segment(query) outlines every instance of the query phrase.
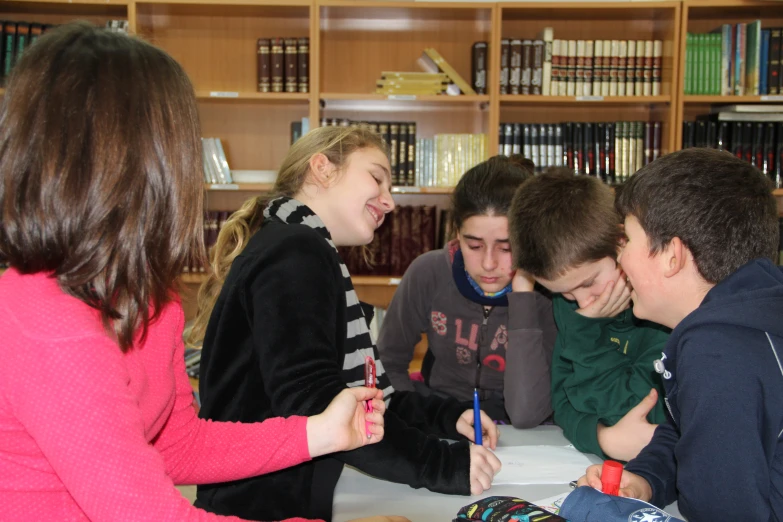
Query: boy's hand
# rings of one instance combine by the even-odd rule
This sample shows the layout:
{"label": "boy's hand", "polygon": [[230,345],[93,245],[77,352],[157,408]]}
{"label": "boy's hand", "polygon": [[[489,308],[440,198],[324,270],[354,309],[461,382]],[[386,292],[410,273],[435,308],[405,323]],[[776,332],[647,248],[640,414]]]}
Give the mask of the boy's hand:
{"label": "boy's hand", "polygon": [[620,272],[620,276],[617,281],[609,281],[599,297],[593,297],[589,303],[583,307],[576,310],[576,312],[586,317],[593,318],[601,318],[614,317],[629,307],[631,298],[631,289],[623,272]]}
{"label": "boy's hand", "polygon": [[657,390],[651,389],[650,393],[645,397],[621,419],[615,425],[608,427],[599,424],[597,428],[597,437],[599,445],[605,454],[614,459],[625,461],[629,461],[637,456],[642,449],[650,442],[658,425],[649,423],[646,415],[657,405],[658,395]]}
{"label": "boy's hand", "polygon": [[494,476],[501,469],[501,464],[498,458],[490,451],[482,446],[470,445],[470,487],[472,495],[480,495],[491,487]]}
{"label": "boy's hand", "polygon": [[[482,441],[484,446],[494,450],[496,448],[499,437],[499,431],[497,426],[487,414],[483,410],[480,411],[482,430]],[[459,418],[456,425],[457,432],[468,438],[471,442],[475,442],[474,417],[472,408],[464,412]]]}
{"label": "boy's hand", "polygon": [[[363,387],[355,387],[342,390],[332,401],[322,413],[308,418],[307,423],[307,435],[308,447],[311,458],[334,452],[351,450],[365,445],[379,442],[383,438],[384,430],[384,423],[383,414],[386,408],[383,398],[382,390]],[[365,400],[372,400],[373,413],[365,413]],[[371,436],[367,437],[368,429]]]}
{"label": "boy's hand", "polygon": [[511,283],[513,292],[532,292],[534,289],[535,279],[523,270],[517,269],[513,275]]}
{"label": "boy's hand", "polygon": [[[638,499],[648,502],[652,499],[652,492],[650,484],[642,477],[633,473],[624,470],[621,476],[620,483],[619,496]],[[577,486],[589,486],[599,490],[602,489],[601,477],[602,465],[599,464],[588,467],[585,475],[578,480]]]}

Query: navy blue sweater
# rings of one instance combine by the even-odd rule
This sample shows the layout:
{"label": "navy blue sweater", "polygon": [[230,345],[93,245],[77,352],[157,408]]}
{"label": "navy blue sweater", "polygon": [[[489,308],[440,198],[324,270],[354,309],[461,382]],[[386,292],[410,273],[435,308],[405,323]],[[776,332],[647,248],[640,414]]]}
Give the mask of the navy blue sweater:
{"label": "navy blue sweater", "polygon": [[680,511],[691,521],[783,521],[783,444],[780,439],[783,428],[783,271],[768,260],[759,259],[749,263],[711,289],[700,306],[683,320],[673,331],[664,353],[666,399],[673,420],[658,427],[650,444],[625,468],[648,479],[653,491],[652,504],[662,507],[678,499]]}

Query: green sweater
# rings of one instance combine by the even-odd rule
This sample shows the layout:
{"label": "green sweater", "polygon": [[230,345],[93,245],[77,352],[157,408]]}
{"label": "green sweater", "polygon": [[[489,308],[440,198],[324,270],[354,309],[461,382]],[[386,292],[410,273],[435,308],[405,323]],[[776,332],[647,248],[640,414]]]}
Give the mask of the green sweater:
{"label": "green sweater", "polygon": [[591,319],[578,314],[576,302],[569,301],[557,294],[553,300],[554,315],[558,330],[552,361],[552,404],[555,422],[563,429],[565,435],[579,451],[593,453],[603,458],[608,458],[601,450],[597,440],[597,423],[611,427],[643,399],[653,387],[659,391],[659,401],[647,417],[650,423],[659,424],[665,421],[662,380],[653,368],[653,361],[660,358],[669,336],[669,330],[659,325],[634,318],[631,308],[613,318]]}

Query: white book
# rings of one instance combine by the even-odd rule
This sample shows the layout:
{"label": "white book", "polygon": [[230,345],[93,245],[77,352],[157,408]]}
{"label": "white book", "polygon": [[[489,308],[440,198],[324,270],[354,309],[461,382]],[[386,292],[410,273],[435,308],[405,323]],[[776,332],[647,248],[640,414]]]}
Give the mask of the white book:
{"label": "white book", "polygon": [[568,40],[568,55],[567,60],[568,66],[568,82],[566,96],[576,96],[576,66],[577,42],[574,40]]}
{"label": "white book", "polygon": [[544,55],[542,77],[542,95],[546,96],[550,95],[552,91],[551,86],[552,69],[553,47],[553,28],[549,27],[545,27],[540,38],[544,41]]}
{"label": "white book", "polygon": [[585,40],[578,40],[576,43],[576,70],[575,74],[576,78],[575,87],[575,95],[580,96],[584,93],[584,88],[585,55]]}
{"label": "white book", "polygon": [[219,138],[215,138],[214,140],[217,151],[220,178],[222,183],[231,183],[233,182],[229,166],[222,144],[221,140]]}
{"label": "white book", "polygon": [[635,87],[634,92],[636,96],[644,96],[644,84],[645,50],[645,41],[639,39],[636,43],[636,57],[635,80]]}
{"label": "white book", "polygon": [[626,43],[627,54],[626,57],[626,77],[625,96],[634,96],[635,73],[636,59],[636,46],[635,41],[629,39]]}
{"label": "white book", "polygon": [[661,83],[662,79],[661,77],[662,73],[661,69],[662,65],[662,46],[663,42],[660,40],[655,40],[653,43],[652,72],[652,96],[661,96]]}
{"label": "white book", "polygon": [[603,40],[602,43],[603,47],[604,65],[602,69],[601,96],[609,96],[610,91],[611,67],[611,56],[612,58],[611,48],[612,40]]}
{"label": "white book", "polygon": [[551,78],[550,93],[552,96],[556,96],[560,95],[561,71],[561,40],[555,39],[552,43],[552,50],[551,54],[552,59],[551,68]]}
{"label": "white book", "polygon": [[626,96],[626,79],[627,57],[628,54],[627,49],[627,41],[621,40],[619,43],[618,60],[617,83],[617,96]]}
{"label": "white book", "polygon": [[601,96],[601,89],[603,73],[603,45],[602,40],[595,40],[594,50],[592,84],[592,96]]}
{"label": "white book", "polygon": [[609,96],[617,96],[618,88],[618,82],[619,56],[619,40],[611,40],[610,51],[611,49],[610,68]]}
{"label": "white book", "polygon": [[593,74],[594,40],[587,40],[585,43],[584,70],[584,88],[581,94],[585,96],[589,96],[592,94],[593,84]]}

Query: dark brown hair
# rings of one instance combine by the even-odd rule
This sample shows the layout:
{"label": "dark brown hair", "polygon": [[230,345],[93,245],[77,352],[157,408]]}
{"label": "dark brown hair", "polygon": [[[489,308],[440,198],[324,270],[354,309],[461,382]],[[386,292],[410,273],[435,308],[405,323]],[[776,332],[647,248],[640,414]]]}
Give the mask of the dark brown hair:
{"label": "dark brown hair", "polygon": [[621,219],[614,206],[614,198],[610,188],[597,179],[589,176],[576,176],[568,168],[554,167],[527,181],[515,193],[509,215],[510,240],[515,267],[520,268],[535,277],[552,280],[563,275],[569,269],[608,257],[616,259],[621,233],[620,225]]}
{"label": "dark brown hair", "polygon": [[24,274],[45,273],[55,277],[63,290],[99,311],[105,326],[123,351],[130,349],[139,334],[143,340],[148,326],[172,296],[172,290],[186,260],[201,245],[202,197],[202,162],[197,110],[192,85],[181,67],[168,54],[136,38],[77,22],[49,31],[25,52],[10,76],[0,112],[0,200],[0,250],[12,267]]}
{"label": "dark brown hair", "polygon": [[711,149],[689,148],[663,157],[640,169],[623,188],[617,199],[617,208],[623,216],[633,215],[647,234],[651,255],[660,251],[675,237],[680,238],[693,255],[695,265],[706,282],[716,284],[751,260],[757,258],[775,260],[779,238],[777,208],[770,180],[756,168],[728,153]]}
{"label": "dark brown hair", "polygon": [[519,186],[533,174],[535,168],[533,162],[521,155],[513,155],[509,157],[502,155],[496,155],[476,165],[470,169],[462,176],[454,190],[451,199],[453,232],[458,232],[464,222],[471,217],[478,215],[484,215],[507,216],[515,189]]}
{"label": "dark brown hair", "polygon": [[[337,127],[329,126],[314,129],[300,138],[291,146],[280,167],[273,190],[273,196],[284,196],[293,197],[302,189],[310,173],[310,159],[317,154],[324,154],[340,173],[344,169],[351,154],[362,149],[375,148],[388,155],[388,150],[380,135],[364,127]],[[196,344],[203,339],[213,309],[234,259],[241,253],[254,233],[260,229],[263,218],[263,213],[268,197],[255,197],[246,201],[238,211],[234,212],[220,231],[216,244],[210,251],[210,276],[200,287],[198,297],[198,313],[188,338],[189,343]],[[366,259],[369,254],[365,252]]]}

